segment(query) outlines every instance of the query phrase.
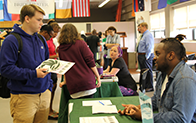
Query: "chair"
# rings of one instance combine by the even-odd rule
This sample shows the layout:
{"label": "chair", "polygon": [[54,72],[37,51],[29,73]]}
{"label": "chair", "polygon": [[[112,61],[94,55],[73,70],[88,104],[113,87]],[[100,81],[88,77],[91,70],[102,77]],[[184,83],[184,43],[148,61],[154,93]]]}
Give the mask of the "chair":
{"label": "chair", "polygon": [[194,60],[195,58],[195,53],[188,55],[188,60]]}
{"label": "chair", "polygon": [[145,68],[141,70],[140,75],[141,76],[139,81],[140,91],[143,92],[145,91],[145,83],[146,85],[145,81],[147,76],[147,74],[149,70],[148,68]]}
{"label": "chair", "polygon": [[[187,56],[188,60],[195,60],[195,53],[192,54],[188,55]],[[195,72],[196,65],[195,63],[194,65],[190,65],[190,66]]]}

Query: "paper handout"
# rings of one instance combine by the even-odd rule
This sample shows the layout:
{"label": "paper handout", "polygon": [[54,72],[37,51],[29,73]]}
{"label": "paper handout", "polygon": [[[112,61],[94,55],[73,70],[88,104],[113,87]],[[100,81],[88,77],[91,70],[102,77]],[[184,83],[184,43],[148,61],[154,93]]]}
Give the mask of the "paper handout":
{"label": "paper handout", "polygon": [[115,105],[108,106],[104,106],[94,105],[92,107],[92,112],[93,114],[102,113],[116,113],[117,114],[118,113],[117,109]]}
{"label": "paper handout", "polygon": [[119,123],[115,116],[103,116],[101,117],[80,117],[80,123]]}
{"label": "paper handout", "polygon": [[64,74],[76,63],[72,62],[65,61],[52,59],[48,59],[44,61],[35,69],[43,68],[47,68],[47,71],[45,72],[49,72],[61,74]]}
{"label": "paper handout", "polygon": [[96,100],[92,101],[85,101],[81,102],[83,103],[83,106],[87,106],[100,105],[98,106],[107,105],[105,106],[109,105],[112,105],[111,101],[109,100]]}

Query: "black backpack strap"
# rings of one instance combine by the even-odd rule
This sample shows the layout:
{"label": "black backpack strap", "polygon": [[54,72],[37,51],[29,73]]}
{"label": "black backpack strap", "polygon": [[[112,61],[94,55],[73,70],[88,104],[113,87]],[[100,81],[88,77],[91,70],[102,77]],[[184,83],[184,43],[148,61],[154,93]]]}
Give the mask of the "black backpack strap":
{"label": "black backpack strap", "polygon": [[11,32],[10,34],[14,35],[16,38],[18,42],[18,56],[22,50],[23,46],[23,43],[21,38],[19,34],[17,33]]}
{"label": "black backpack strap", "polygon": [[42,42],[44,44],[44,48],[46,46],[44,38],[39,34],[37,34],[39,38]]}
{"label": "black backpack strap", "polygon": [[[16,38],[18,42],[18,58],[21,52],[23,47],[23,43],[21,37],[18,33],[11,32],[10,34],[14,35]],[[18,66],[18,60],[17,60],[15,65]]]}

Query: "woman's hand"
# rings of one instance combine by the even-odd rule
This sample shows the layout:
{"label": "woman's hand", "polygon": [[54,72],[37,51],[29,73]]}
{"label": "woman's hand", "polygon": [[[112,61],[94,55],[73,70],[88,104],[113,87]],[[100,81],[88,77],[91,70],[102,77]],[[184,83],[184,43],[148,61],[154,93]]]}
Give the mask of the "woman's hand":
{"label": "woman's hand", "polygon": [[97,78],[98,83],[97,84],[96,86],[98,89],[101,85],[100,77]]}
{"label": "woman's hand", "polygon": [[66,77],[67,76],[63,75],[64,79],[64,81],[59,84],[59,88],[60,86],[62,88],[64,84],[65,86],[66,82]]}
{"label": "woman's hand", "polygon": [[65,83],[64,81],[60,83],[59,86],[61,89],[63,86],[64,84],[65,86],[66,82]]}

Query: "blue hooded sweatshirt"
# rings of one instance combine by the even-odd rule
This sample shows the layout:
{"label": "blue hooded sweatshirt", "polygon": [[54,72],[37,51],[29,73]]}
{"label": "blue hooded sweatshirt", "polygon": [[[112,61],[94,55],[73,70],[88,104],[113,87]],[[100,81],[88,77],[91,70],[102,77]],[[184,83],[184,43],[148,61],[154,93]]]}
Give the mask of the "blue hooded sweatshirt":
{"label": "blue hooded sweatshirt", "polygon": [[[14,35],[8,35],[3,42],[1,49],[0,59],[0,63],[1,75],[2,75],[10,79],[10,80],[7,85],[10,90],[12,94],[34,94],[41,93],[47,90],[48,88],[51,92],[53,86],[52,81],[50,77],[50,73],[43,78],[37,78],[36,67],[42,63],[45,60],[49,58],[49,54],[48,47],[46,41],[45,42],[45,46],[42,42],[37,35],[37,33],[30,35],[28,34],[19,27],[19,25],[15,24],[13,28],[14,30],[13,32],[20,34],[23,44],[22,50],[18,57],[18,42]],[[18,65],[16,67],[16,61]]]}

